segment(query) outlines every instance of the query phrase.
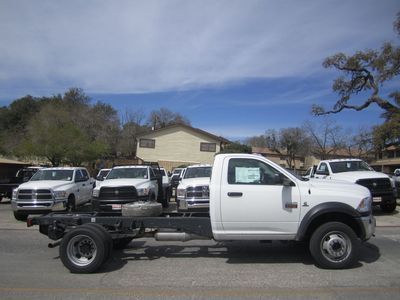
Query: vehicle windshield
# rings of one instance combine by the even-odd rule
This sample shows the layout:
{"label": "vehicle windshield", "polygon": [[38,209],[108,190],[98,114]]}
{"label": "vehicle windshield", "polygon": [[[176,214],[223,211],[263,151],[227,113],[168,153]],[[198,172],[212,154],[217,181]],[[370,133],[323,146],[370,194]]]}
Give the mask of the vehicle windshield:
{"label": "vehicle windshield", "polygon": [[132,178],[143,179],[147,179],[148,175],[147,168],[117,168],[111,170],[106,179],[108,180],[111,179]]}
{"label": "vehicle windshield", "polygon": [[31,179],[31,181],[52,180],[71,181],[73,177],[73,170],[38,170],[35,174]]}
{"label": "vehicle windshield", "polygon": [[105,178],[108,174],[110,171],[111,170],[101,170],[98,175],[98,177]]}
{"label": "vehicle windshield", "polygon": [[211,177],[211,172],[212,168],[210,167],[196,167],[194,168],[187,168],[186,172],[184,176],[185,179],[191,178],[206,177]]}
{"label": "vehicle windshield", "polygon": [[336,162],[330,162],[331,169],[333,173],[351,172],[354,171],[372,171],[372,169],[366,162],[362,161],[340,161]]}

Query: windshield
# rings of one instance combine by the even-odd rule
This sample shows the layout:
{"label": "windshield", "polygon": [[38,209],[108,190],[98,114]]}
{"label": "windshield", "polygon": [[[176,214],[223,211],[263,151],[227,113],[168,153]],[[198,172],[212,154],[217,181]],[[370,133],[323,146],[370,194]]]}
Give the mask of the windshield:
{"label": "windshield", "polygon": [[71,181],[73,177],[73,170],[40,170],[35,173],[31,179],[31,181],[50,180],[54,180]]}
{"label": "windshield", "polygon": [[363,161],[342,161],[338,162],[330,162],[331,169],[333,173],[349,172],[356,171],[372,171],[371,167],[365,162]]}
{"label": "windshield", "polygon": [[100,171],[98,176],[101,177],[106,177],[110,171],[111,170],[103,170],[101,171]]}
{"label": "windshield", "polygon": [[117,168],[111,170],[106,179],[108,180],[111,179],[129,178],[146,179],[148,178],[147,168]]}
{"label": "windshield", "polygon": [[188,168],[184,176],[185,179],[191,178],[206,177],[211,177],[211,172],[212,168],[210,167],[198,167],[194,168]]}

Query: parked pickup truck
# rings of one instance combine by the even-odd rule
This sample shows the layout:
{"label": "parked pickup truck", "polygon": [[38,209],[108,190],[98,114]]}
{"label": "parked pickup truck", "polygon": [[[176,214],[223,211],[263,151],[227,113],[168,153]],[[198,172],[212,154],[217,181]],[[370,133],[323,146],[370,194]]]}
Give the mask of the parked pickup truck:
{"label": "parked pickup truck", "polygon": [[20,184],[29,181],[32,176],[37,172],[37,170],[41,169],[43,167],[26,167],[28,168],[23,168],[17,171],[16,176],[9,179],[3,180],[0,181],[0,201],[1,201],[3,197],[12,199],[11,198],[13,189],[17,188]]}
{"label": "parked pickup truck", "polygon": [[345,181],[355,183],[367,187],[371,192],[373,201],[373,205],[380,205],[381,209],[386,212],[393,212],[396,208],[396,188],[393,180],[386,174],[374,171],[367,163],[359,159],[336,159],[332,160],[324,160],[320,162],[316,168],[310,168],[310,172],[307,172],[308,176],[307,177],[322,179],[328,179]]}
{"label": "parked pickup truck", "polygon": [[179,184],[177,188],[177,205],[178,211],[189,211],[204,210],[208,211],[209,207],[209,186],[212,167],[211,165],[195,165],[187,167],[184,175]]}
{"label": "parked pickup truck", "polygon": [[93,208],[97,211],[121,211],[122,205],[125,204],[140,201],[156,201],[158,198],[160,189],[157,180],[157,178],[151,166],[141,165],[132,165],[130,166],[118,166],[111,169],[105,180],[93,189],[92,200]]}
{"label": "parked pickup truck", "polygon": [[18,188],[14,189],[11,203],[15,218],[18,220],[26,220],[28,214],[38,214],[47,213],[52,211],[73,210],[78,206],[90,201],[94,182],[89,176],[88,172],[85,168],[71,167],[59,167],[57,168],[46,168],[38,170],[28,182],[21,184]]}
{"label": "parked pickup truck", "polygon": [[65,267],[76,273],[88,273],[96,271],[110,255],[114,242],[128,242],[134,238],[152,237],[159,241],[185,241],[197,239],[213,239],[217,241],[248,240],[260,240],[307,241],[312,256],[319,267],[336,269],[351,267],[356,263],[361,242],[370,239],[375,230],[375,220],[372,215],[370,191],[366,188],[352,183],[309,180],[297,177],[276,164],[261,156],[246,154],[220,154],[215,156],[210,184],[210,213],[180,213],[166,212],[154,217],[137,217],[125,216],[109,213],[51,214],[38,217],[28,217],[27,226],[39,225],[39,231],[55,241],[50,247],[59,246],[59,255]]}

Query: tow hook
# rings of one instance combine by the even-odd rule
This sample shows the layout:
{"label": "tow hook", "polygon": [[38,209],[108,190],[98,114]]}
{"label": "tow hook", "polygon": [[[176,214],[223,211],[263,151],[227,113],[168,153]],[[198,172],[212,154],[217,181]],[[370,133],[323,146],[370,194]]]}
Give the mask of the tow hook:
{"label": "tow hook", "polygon": [[56,241],[58,242],[50,243],[48,244],[48,248],[54,248],[60,245],[61,241]]}

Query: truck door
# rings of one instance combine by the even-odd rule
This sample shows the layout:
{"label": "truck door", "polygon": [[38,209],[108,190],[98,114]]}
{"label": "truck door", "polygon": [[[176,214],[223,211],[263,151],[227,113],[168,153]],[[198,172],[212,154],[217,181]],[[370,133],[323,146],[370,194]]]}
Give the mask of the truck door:
{"label": "truck door", "polygon": [[223,164],[223,173],[226,177],[221,181],[221,219],[224,232],[228,235],[233,237],[244,238],[249,237],[253,238],[267,239],[285,237],[296,234],[298,228],[300,213],[300,195],[299,190],[294,181],[290,180],[287,176],[266,162],[258,159],[240,158],[226,158]]}

